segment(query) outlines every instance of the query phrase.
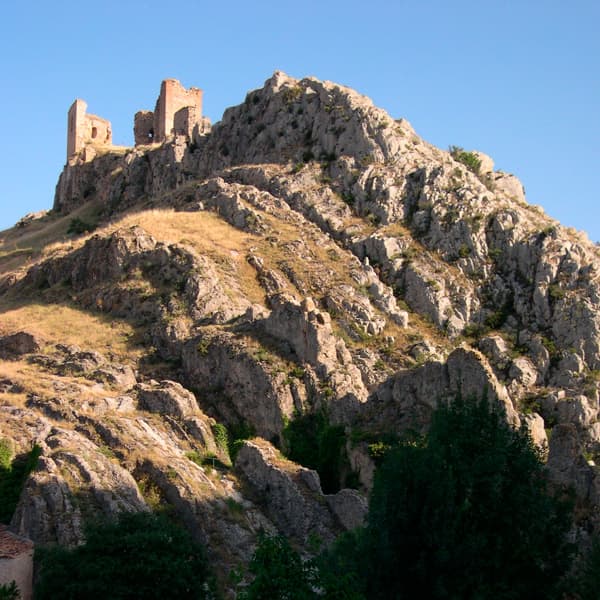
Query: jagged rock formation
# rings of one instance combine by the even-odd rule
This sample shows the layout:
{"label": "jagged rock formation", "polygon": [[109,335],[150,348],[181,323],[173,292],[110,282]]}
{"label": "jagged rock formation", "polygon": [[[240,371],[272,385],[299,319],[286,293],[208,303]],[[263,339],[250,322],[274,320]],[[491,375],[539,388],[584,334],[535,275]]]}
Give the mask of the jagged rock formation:
{"label": "jagged rock formation", "polygon": [[264,440],[245,441],[236,459],[236,466],[259,497],[263,498],[266,512],[278,528],[307,544],[311,536],[318,536],[327,543],[331,543],[337,535],[346,529],[353,529],[363,524],[366,516],[367,506],[365,498],[354,490],[344,489],[333,495],[324,495],[321,489],[318,474],[314,471],[302,467],[283,458],[274,447]]}
{"label": "jagged rock formation", "polygon": [[[549,478],[557,485],[574,485],[578,495],[580,527],[597,527],[600,480],[594,460],[600,451],[598,416],[600,357],[600,285],[597,249],[583,236],[563,227],[526,202],[520,183],[512,175],[493,171],[492,160],[482,154],[478,173],[419,138],[405,119],[395,120],[355,91],[311,78],[296,80],[278,72],[204,135],[172,138],[163,144],[101,155],[89,162],[72,160],[58,179],[53,213],[24,223],[5,237],[5,246],[28,235],[35,249],[26,256],[8,253],[0,258],[0,302],[7,323],[0,326],[0,352],[8,365],[1,379],[0,436],[12,439],[22,452],[35,441],[44,449],[39,469],[31,475],[12,525],[35,541],[77,542],[86,511],[142,510],[154,503],[169,503],[197,536],[207,542],[223,571],[249,556],[258,529],[279,530],[304,545],[311,530],[329,542],[338,531],[359,523],[365,506],[355,491],[322,496],[316,474],[281,458],[286,423],[300,414],[326,409],[331,421],[358,435],[346,445],[347,462],[366,492],[372,483],[373,465],[366,441],[410,427],[425,428],[434,405],[457,394],[482,394],[504,406],[510,423],[527,425],[538,445],[547,446]],[[80,316],[71,333],[44,319],[26,321],[39,301]],[[38,241],[50,230],[62,235],[73,218],[92,219],[98,230],[53,246]],[[260,437],[242,445],[233,469],[219,427]],[[124,340],[95,347],[87,331],[104,341],[120,327],[129,328]]]}

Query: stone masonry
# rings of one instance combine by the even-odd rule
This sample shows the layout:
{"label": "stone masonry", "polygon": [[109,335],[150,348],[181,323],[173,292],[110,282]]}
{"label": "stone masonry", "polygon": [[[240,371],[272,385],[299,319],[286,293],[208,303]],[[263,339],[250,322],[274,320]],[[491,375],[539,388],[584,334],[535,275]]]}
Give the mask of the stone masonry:
{"label": "stone masonry", "polygon": [[134,123],[134,134],[136,146],[151,143],[162,143],[172,135],[183,135],[191,137],[197,125],[202,129],[204,125],[202,115],[202,103],[203,93],[200,89],[193,87],[186,89],[176,79],[167,79],[162,82],[159,96],[157,100],[154,112],[144,110],[136,113]]}
{"label": "stone masonry", "polygon": [[67,160],[81,152],[87,144],[106,146],[112,146],[112,135],[111,124],[109,121],[98,116],[86,113],[87,106],[86,102],[80,99],[76,99],[71,106],[68,112]]}
{"label": "stone masonry", "polygon": [[[193,87],[186,89],[175,79],[167,79],[162,82],[160,92],[154,111],[142,110],[136,113],[134,119],[134,137],[136,146],[154,143],[162,143],[174,135],[182,135],[192,139],[194,134],[202,134],[210,129],[210,121],[202,115],[203,90]],[[112,134],[111,123],[106,119],[86,113],[87,105],[84,100],[76,99],[73,103],[68,112],[67,162],[77,157],[89,160],[95,155],[94,147],[112,147]]]}

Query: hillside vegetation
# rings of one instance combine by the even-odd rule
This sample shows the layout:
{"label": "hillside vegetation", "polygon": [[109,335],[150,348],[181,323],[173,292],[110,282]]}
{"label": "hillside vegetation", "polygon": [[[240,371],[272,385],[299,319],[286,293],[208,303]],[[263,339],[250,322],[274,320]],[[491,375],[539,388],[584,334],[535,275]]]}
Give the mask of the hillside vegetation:
{"label": "hillside vegetation", "polygon": [[85,540],[86,522],[127,512],[165,511],[203,545],[225,597],[237,593],[231,574],[246,573],[261,534],[286,541],[305,558],[334,543],[340,534],[364,525],[376,469],[399,440],[428,432],[433,412],[457,398],[485,397],[511,427],[528,432],[542,461],[548,491],[573,493],[571,537],[584,552],[598,528],[600,429],[598,422],[600,369],[600,285],[597,248],[583,235],[564,227],[527,202],[519,180],[494,168],[489,156],[460,148],[438,149],[421,140],[405,119],[395,120],[354,90],[312,78],[297,80],[278,72],[234,107],[208,132],[155,145],[103,152],[87,163],[82,156],[64,166],[51,212],[26,217],[0,236],[0,435],[18,456],[40,447],[36,467],[26,477],[9,525],[38,544],[72,547]]}

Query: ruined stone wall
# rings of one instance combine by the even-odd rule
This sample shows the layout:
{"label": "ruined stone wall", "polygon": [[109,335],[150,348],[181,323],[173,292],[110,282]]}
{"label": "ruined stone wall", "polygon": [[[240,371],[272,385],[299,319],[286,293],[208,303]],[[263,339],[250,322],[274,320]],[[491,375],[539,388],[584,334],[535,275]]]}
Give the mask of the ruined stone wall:
{"label": "ruined stone wall", "polygon": [[177,111],[174,116],[174,133],[177,135],[185,135],[191,138],[195,127],[201,120],[201,115],[197,106],[187,106]]}
{"label": "ruined stone wall", "polygon": [[70,108],[68,114],[67,155],[67,160],[81,151],[89,143],[102,146],[108,146],[112,145],[112,129],[109,121],[98,116],[86,113],[87,105],[85,101],[77,98]]}
{"label": "ruined stone wall", "polygon": [[[142,110],[136,113],[134,119],[134,138],[136,146],[163,142],[173,135],[184,135],[191,139],[210,130],[210,122],[202,116],[202,90],[193,87],[186,90],[175,78],[162,81],[160,94],[154,111]],[[85,161],[94,157],[98,146],[112,146],[112,131],[110,122],[100,117],[86,113],[87,105],[85,101],[77,98],[70,108],[68,114],[67,162],[76,157]]]}
{"label": "ruined stone wall", "polygon": [[83,100],[76,99],[71,106],[68,112],[67,150],[67,158],[77,153],[81,146],[80,135],[84,128],[84,124],[87,105]]}
{"label": "ruined stone wall", "polygon": [[134,142],[136,146],[152,143],[154,142],[155,135],[154,124],[154,112],[146,110],[141,110],[136,113],[134,117]]}
{"label": "ruined stone wall", "polygon": [[[195,88],[185,89],[176,79],[167,79],[162,82],[160,95],[157,101],[154,113],[154,123],[155,141],[160,142],[164,141],[167,137],[175,133],[175,114],[182,109],[189,107],[193,108],[195,113],[195,121],[194,125],[201,119],[202,109],[202,90]],[[191,127],[185,126],[191,132],[194,126]],[[192,111],[188,111],[188,120]],[[182,113],[180,119],[185,120]]]}

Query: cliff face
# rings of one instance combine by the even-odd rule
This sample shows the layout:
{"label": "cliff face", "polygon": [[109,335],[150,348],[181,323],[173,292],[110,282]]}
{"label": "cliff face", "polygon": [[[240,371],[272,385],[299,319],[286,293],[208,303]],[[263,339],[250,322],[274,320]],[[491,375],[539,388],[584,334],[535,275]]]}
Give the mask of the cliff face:
{"label": "cliff face", "polygon": [[[511,175],[495,171],[489,158],[478,154],[479,170],[422,141],[404,119],[396,121],[355,91],[310,78],[298,81],[277,72],[262,88],[249,93],[241,105],[228,109],[209,134],[97,156],[94,161],[66,166],[58,181],[53,212],[5,233],[0,265],[2,384],[0,432],[22,451],[35,442],[43,447],[40,468],[30,476],[11,525],[37,542],[76,543],[87,513],[147,509],[157,503],[168,503],[211,550],[224,570],[249,557],[258,529],[280,530],[304,545],[315,531],[325,540],[361,521],[365,500],[354,491],[323,496],[316,473],[284,460],[274,447],[284,448],[283,429],[297,415],[326,409],[331,421],[370,440],[411,427],[426,427],[432,408],[458,393],[482,395],[503,404],[511,423],[528,425],[536,442],[548,448],[548,475],[554,483],[575,485],[584,523],[596,524],[600,485],[593,459],[599,452],[600,293],[597,249],[583,236],[559,225],[525,200],[521,184]],[[355,473],[363,493],[372,483],[373,464],[364,441],[347,441],[345,469]],[[232,468],[219,425],[258,436],[242,447]],[[93,234],[64,238],[73,220],[98,226]]]}

